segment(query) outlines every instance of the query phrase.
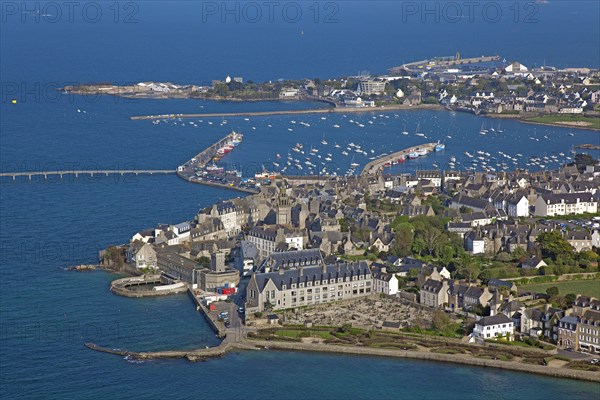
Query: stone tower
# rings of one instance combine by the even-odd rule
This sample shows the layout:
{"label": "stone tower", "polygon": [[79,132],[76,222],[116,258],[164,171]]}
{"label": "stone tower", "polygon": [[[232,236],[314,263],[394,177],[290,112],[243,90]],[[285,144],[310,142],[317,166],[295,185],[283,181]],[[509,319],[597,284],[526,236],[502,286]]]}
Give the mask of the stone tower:
{"label": "stone tower", "polygon": [[300,212],[299,213],[299,228],[301,229],[305,229],[306,227],[306,222],[309,216],[309,208],[307,204],[306,203],[302,203]]}
{"label": "stone tower", "polygon": [[285,189],[282,189],[278,197],[277,202],[277,206],[276,223],[280,225],[291,225],[291,203],[289,198]]}
{"label": "stone tower", "polygon": [[211,255],[210,269],[215,272],[225,272],[225,253],[221,251],[217,251],[219,252],[213,253]]}

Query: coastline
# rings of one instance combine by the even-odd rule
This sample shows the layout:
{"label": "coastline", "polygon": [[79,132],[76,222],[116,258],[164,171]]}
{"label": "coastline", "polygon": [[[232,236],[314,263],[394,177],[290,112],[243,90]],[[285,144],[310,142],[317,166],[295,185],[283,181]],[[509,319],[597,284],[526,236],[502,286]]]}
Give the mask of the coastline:
{"label": "coastline", "polygon": [[600,132],[600,128],[597,128],[593,126],[581,126],[568,124],[552,123],[541,122],[531,121],[526,119],[518,118],[519,121],[523,123],[535,125],[541,125],[555,127],[567,128],[585,130],[596,132]]}
{"label": "coastline", "polygon": [[521,363],[510,361],[494,360],[456,354],[446,354],[409,350],[400,350],[364,347],[276,341],[242,339],[236,342],[229,342],[226,338],[219,346],[210,348],[190,350],[150,352],[132,352],[124,350],[106,348],[92,343],[85,343],[84,346],[95,351],[127,357],[139,360],[166,359],[172,358],[186,359],[192,362],[214,358],[220,358],[231,351],[266,350],[274,350],[304,352],[329,353],[364,356],[400,358],[458,364],[479,367],[493,368],[518,372],[523,372],[560,378],[600,383],[600,373],[596,372]]}

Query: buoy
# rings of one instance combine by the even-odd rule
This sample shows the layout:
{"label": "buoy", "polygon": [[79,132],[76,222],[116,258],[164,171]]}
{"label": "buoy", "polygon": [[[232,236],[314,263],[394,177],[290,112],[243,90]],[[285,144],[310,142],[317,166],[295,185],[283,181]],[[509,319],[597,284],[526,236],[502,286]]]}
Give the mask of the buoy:
{"label": "buoy", "polygon": [[17,104],[17,100],[15,99],[13,99],[11,100],[12,104]]}

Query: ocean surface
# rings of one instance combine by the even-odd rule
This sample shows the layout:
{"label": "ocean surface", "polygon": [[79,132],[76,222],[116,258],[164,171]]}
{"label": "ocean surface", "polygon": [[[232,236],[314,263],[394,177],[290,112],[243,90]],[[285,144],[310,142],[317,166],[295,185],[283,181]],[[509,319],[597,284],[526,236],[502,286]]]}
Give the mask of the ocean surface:
{"label": "ocean surface", "polygon": [[[203,83],[230,74],[256,80],[332,76],[363,71],[382,72],[398,63],[435,55],[495,53],[530,64],[598,66],[598,40],[598,2],[554,2],[540,6],[537,24],[518,24],[504,19],[494,24],[479,20],[470,24],[403,19],[401,6],[386,2],[363,4],[338,2],[337,23],[323,24],[324,7],[316,24],[307,3],[299,3],[305,15],[297,24],[281,19],[249,23],[249,13],[237,23],[204,14],[198,3],[180,2],[168,7],[159,2],[138,2],[137,23],[123,24],[127,10],[122,2],[116,24],[108,3],[100,3],[103,17],[96,23],[76,12],[71,23],[64,10],[57,22],[35,21],[35,15],[3,11],[0,29],[0,66],[2,89],[0,105],[0,164],[3,172],[69,169],[173,169],[233,129],[245,134],[244,142],[223,160],[250,176],[257,170],[285,164],[289,153],[303,165],[306,157],[321,169],[344,174],[352,161],[362,166],[373,156],[431,141],[444,141],[447,150],[395,167],[393,172],[446,165],[454,155],[457,169],[473,166],[478,155],[490,166],[526,167],[535,158],[532,169],[551,168],[566,160],[573,145],[599,142],[598,132],[533,125],[445,112],[416,110],[382,113],[286,116],[172,121],[130,121],[129,116],[167,113],[226,112],[308,108],[310,104],[273,102],[248,104],[183,100],[136,100],[61,95],[53,89],[68,82],[135,82],[147,80]],[[115,275],[102,272],[67,272],[66,266],[96,262],[98,251],[112,244],[126,243],[135,232],[159,223],[174,223],[192,218],[199,208],[239,195],[235,192],[189,184],[173,176],[66,177],[0,180],[0,397],[10,399],[213,397],[242,398],[438,398],[537,399],[548,398],[591,399],[600,396],[600,385],[502,371],[417,361],[268,351],[230,354],[221,359],[195,364],[179,361],[128,362],[120,357],[88,351],[82,344],[91,341],[109,347],[142,350],[204,347],[219,342],[186,296],[151,299],[126,299],[112,295],[107,288]],[[290,152],[297,143],[320,150],[313,155]],[[341,154],[352,142],[368,153]],[[440,34],[451,24],[453,36]],[[48,5],[43,15],[58,15]],[[288,173],[308,173],[307,168],[292,170]],[[491,132],[479,135],[482,124]],[[474,28],[486,34],[472,36]]]}

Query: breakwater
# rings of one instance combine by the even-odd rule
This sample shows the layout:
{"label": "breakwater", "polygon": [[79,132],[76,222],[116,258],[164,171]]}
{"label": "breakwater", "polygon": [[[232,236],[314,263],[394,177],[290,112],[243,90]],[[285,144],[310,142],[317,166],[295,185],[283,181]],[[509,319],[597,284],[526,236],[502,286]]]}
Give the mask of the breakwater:
{"label": "breakwater", "polygon": [[234,342],[223,341],[218,347],[190,350],[183,350],[148,352],[134,352],[118,349],[106,348],[93,343],[85,343],[86,347],[93,350],[139,360],[182,358],[192,361],[197,361],[210,358],[222,357],[228,352],[246,350],[272,350],[295,351],[383,357],[404,358],[429,361],[450,363],[538,374],[547,376],[593,382],[600,382],[600,373],[596,372],[553,367],[507,361],[487,359],[455,354],[444,354],[421,351],[403,350],[326,344],[306,343],[260,340],[249,340],[245,339]]}
{"label": "breakwater", "polygon": [[253,112],[225,113],[205,113],[183,114],[165,114],[157,115],[135,116],[130,117],[131,120],[145,120],[191,118],[218,118],[237,117],[260,116],[292,115],[303,114],[328,114],[335,113],[339,114],[356,113],[363,113],[417,109],[440,110],[445,109],[441,106],[436,104],[423,104],[414,106],[406,105],[393,105],[377,107],[362,107],[358,108],[352,107],[320,108],[300,110],[267,111]]}
{"label": "breakwater", "polygon": [[379,171],[388,163],[396,162],[398,160],[404,161],[408,156],[412,152],[419,150],[424,150],[430,152],[435,149],[436,143],[426,143],[421,145],[401,150],[385,156],[376,159],[366,164],[361,173],[361,176],[377,173]]}

